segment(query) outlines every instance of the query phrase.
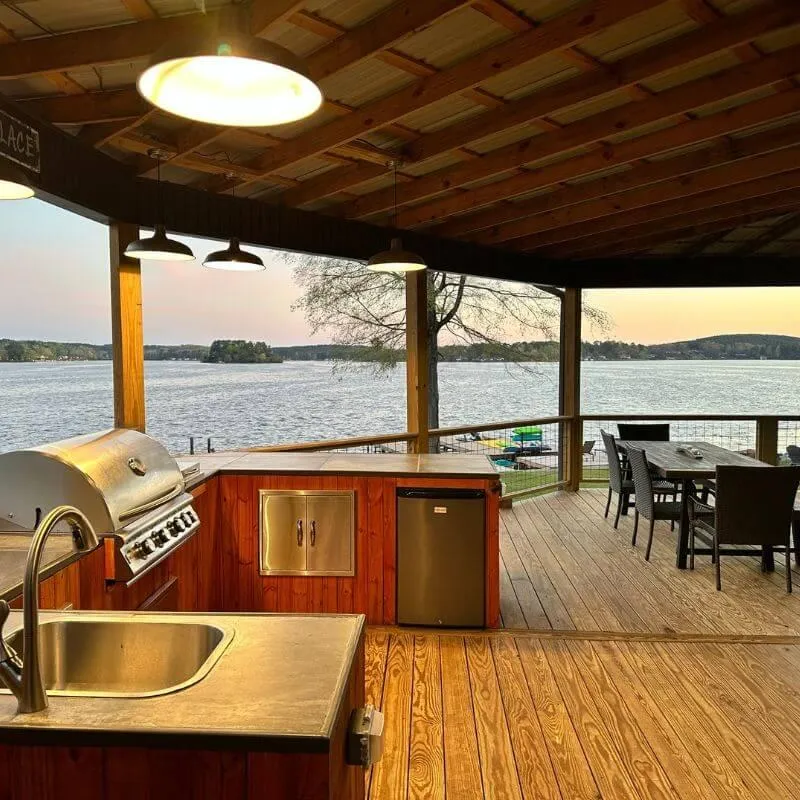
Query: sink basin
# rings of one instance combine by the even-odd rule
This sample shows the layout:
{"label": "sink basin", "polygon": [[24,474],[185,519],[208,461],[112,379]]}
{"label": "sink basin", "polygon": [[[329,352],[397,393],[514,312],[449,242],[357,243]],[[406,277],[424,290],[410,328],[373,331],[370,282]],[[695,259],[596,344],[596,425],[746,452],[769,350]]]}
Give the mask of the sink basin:
{"label": "sink basin", "polygon": [[[195,684],[208,674],[233,638],[233,632],[216,625],[198,622],[142,620],[119,617],[104,617],[84,620],[68,619],[40,623],[40,653],[43,676],[47,694],[55,696],[145,697],[171,693]],[[7,637],[7,642],[24,660],[23,633],[21,629]]]}

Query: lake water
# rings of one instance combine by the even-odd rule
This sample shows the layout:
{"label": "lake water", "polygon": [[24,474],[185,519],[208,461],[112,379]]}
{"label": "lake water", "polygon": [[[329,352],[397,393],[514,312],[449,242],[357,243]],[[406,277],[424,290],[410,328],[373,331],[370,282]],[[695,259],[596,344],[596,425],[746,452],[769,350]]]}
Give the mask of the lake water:
{"label": "lake water", "polygon": [[[336,372],[328,362],[289,362],[277,365],[210,365],[191,362],[146,362],[147,430],[176,452],[187,452],[189,436],[212,437],[216,449],[405,431],[405,389],[403,365],[386,376],[375,376],[367,366]],[[619,413],[800,414],[800,362],[728,361],[583,362],[583,413]],[[112,366],[107,362],[72,362],[62,363],[0,364],[0,451],[29,446],[113,425]],[[442,425],[467,425],[557,414],[557,364],[529,364],[526,368],[494,363],[447,363],[440,366]]]}

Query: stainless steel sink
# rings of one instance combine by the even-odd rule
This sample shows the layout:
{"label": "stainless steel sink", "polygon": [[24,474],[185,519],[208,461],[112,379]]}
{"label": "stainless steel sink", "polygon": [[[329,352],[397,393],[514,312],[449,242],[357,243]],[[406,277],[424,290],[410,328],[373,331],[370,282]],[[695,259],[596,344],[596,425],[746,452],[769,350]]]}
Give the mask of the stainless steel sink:
{"label": "stainless steel sink", "polygon": [[[127,617],[105,617],[89,619],[67,619],[42,622],[39,626],[41,666],[46,692],[53,696],[146,697],[171,693],[195,684],[208,674],[233,638],[233,632],[216,625],[187,621],[138,620]],[[7,636],[7,643],[24,659],[22,629]]]}

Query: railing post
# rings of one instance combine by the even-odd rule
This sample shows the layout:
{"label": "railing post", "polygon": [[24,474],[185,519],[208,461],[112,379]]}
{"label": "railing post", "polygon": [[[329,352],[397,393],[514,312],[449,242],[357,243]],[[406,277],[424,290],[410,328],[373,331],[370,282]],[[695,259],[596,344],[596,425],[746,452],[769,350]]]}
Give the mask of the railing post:
{"label": "railing post", "polygon": [[124,255],[127,245],[139,238],[139,226],[113,221],[109,224],[113,374],[114,408],[114,423],[116,427],[131,428],[145,431],[145,413],[141,277],[140,264]]}
{"label": "railing post", "polygon": [[407,399],[407,431],[417,434],[416,439],[409,442],[408,448],[410,452],[426,453],[429,449],[429,400],[428,303],[428,288],[427,271],[421,270],[406,273],[406,377]]}
{"label": "railing post", "polygon": [[582,476],[582,421],[580,417],[581,359],[581,288],[570,287],[565,290],[562,301],[560,348],[560,403],[559,414],[571,418],[564,424],[562,438],[563,478],[566,482],[566,489],[570,491],[578,491]]}
{"label": "railing post", "polygon": [[777,417],[758,417],[756,421],[756,456],[759,460],[768,464],[775,465],[778,463],[778,421]]}

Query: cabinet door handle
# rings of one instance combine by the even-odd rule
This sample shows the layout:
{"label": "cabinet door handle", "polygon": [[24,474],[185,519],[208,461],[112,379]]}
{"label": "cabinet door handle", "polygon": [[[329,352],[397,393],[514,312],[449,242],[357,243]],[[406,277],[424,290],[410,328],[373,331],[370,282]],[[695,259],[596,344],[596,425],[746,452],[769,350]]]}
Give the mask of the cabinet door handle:
{"label": "cabinet door handle", "polygon": [[302,519],[298,519],[297,522],[296,534],[297,540],[297,546],[300,547],[303,545],[303,523]]}
{"label": "cabinet door handle", "polygon": [[316,524],[315,520],[312,520],[310,526],[310,545],[314,548],[316,541]]}

